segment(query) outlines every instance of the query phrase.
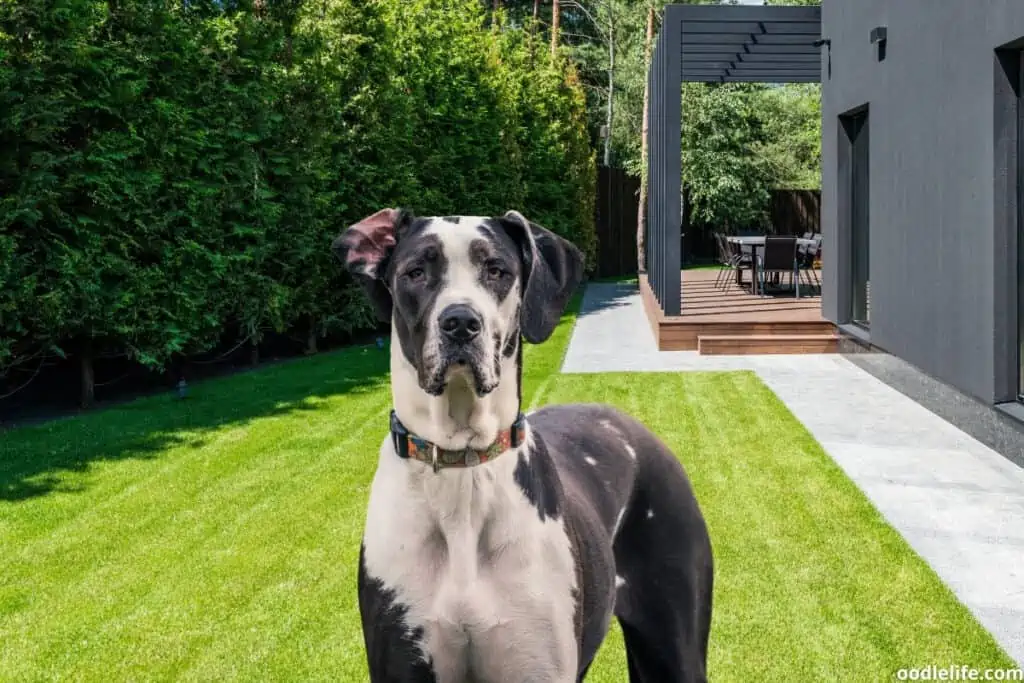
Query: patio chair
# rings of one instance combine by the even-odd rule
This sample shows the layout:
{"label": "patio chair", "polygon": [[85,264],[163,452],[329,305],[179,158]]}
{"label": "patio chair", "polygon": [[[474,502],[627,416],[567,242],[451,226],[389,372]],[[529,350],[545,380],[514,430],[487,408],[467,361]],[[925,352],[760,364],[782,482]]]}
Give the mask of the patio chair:
{"label": "patio chair", "polygon": [[789,273],[795,292],[795,296],[799,299],[799,283],[797,253],[797,238],[793,236],[771,236],[766,237],[759,268],[761,281],[761,293],[763,294],[768,273],[776,273],[780,275]]}
{"label": "patio chair", "polygon": [[[719,279],[716,279],[716,287],[721,286],[728,283],[729,279],[735,271],[753,267],[751,256],[741,251],[734,245],[728,242],[728,238],[724,234],[718,233],[716,237],[720,258],[726,264],[726,269],[720,272]],[[727,273],[729,277],[721,278],[722,275]]]}
{"label": "patio chair", "polygon": [[725,235],[721,233],[715,232],[714,236],[718,257],[719,264],[723,267],[716,278],[715,287],[720,287],[723,283],[727,281],[738,265],[738,260],[732,251]]}
{"label": "patio chair", "polygon": [[715,288],[719,287],[724,279],[732,272],[733,266],[731,254],[729,251],[725,236],[719,232],[713,233],[718,263],[721,267],[715,282]]}
{"label": "patio chair", "polygon": [[814,267],[815,261],[819,258],[821,249],[822,239],[820,233],[812,238],[814,240],[814,244],[805,248],[803,253],[798,256],[798,264],[799,270],[805,274],[808,284],[821,288],[821,282]]}
{"label": "patio chair", "polygon": [[723,234],[714,231],[713,235],[716,251],[716,260],[720,269],[715,281],[715,286],[718,287],[723,275],[723,274],[731,272],[731,265],[729,255],[724,246]]}
{"label": "patio chair", "polygon": [[741,271],[745,268],[751,269],[751,288],[753,291],[754,285],[754,279],[756,275],[755,260],[756,254],[756,250],[754,246],[729,243],[728,246],[737,259],[737,268]]}
{"label": "patio chair", "polygon": [[[802,260],[806,254],[809,248],[809,246],[805,244],[800,244],[797,249],[798,255],[798,259]],[[808,231],[802,235],[802,239],[806,240],[810,240],[812,237],[812,233]]]}

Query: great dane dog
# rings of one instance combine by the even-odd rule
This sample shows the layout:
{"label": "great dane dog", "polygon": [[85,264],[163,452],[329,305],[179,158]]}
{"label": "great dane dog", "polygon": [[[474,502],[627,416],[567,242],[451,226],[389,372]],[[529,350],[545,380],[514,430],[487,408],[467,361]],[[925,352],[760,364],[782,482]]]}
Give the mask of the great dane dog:
{"label": "great dane dog", "polygon": [[374,683],[570,683],[582,681],[615,615],[624,633],[631,683],[704,682],[712,605],[713,562],[708,530],[686,473],[674,454],[639,421],[599,404],[558,405],[521,413],[522,340],[538,345],[550,336],[583,276],[583,258],[577,247],[512,210],[501,217],[417,217],[407,210],[384,209],[344,230],[334,241],[332,251],[366,290],[382,321],[391,323],[390,367],[393,404],[389,433],[380,449],[367,512],[358,573],[358,594],[370,679]]}

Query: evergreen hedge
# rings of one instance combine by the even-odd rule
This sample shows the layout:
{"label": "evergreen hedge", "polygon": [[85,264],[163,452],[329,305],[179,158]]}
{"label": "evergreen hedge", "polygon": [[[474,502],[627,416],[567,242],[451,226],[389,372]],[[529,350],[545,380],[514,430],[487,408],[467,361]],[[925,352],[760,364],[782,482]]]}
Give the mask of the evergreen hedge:
{"label": "evergreen hedge", "polygon": [[363,297],[331,259],[329,243],[341,228],[384,206],[407,205],[422,214],[497,214],[514,207],[576,242],[591,258],[594,254],[595,159],[586,128],[585,98],[572,65],[553,58],[529,30],[490,22],[478,0],[182,0],[0,0],[0,372],[39,354],[125,353],[152,369],[212,348],[225,339],[258,339],[270,329],[316,337],[353,333],[375,325]]}

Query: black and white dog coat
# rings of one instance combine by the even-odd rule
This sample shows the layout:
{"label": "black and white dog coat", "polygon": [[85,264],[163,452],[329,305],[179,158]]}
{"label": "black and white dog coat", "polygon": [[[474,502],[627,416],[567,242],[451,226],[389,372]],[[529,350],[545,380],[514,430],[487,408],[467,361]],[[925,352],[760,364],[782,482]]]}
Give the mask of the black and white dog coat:
{"label": "black and white dog coat", "polygon": [[522,340],[537,344],[549,338],[583,276],[583,256],[572,244],[512,211],[500,217],[421,217],[387,208],[346,229],[334,242],[334,252],[366,290],[381,319],[391,323],[392,426],[382,444],[371,491],[360,558],[358,592],[370,677],[372,683],[572,683],[583,679],[615,615],[624,631],[631,682],[670,683],[705,680],[712,602],[712,552],[705,522],[684,469],[671,451],[640,422],[608,406],[588,404],[550,406],[525,415],[521,413]]}

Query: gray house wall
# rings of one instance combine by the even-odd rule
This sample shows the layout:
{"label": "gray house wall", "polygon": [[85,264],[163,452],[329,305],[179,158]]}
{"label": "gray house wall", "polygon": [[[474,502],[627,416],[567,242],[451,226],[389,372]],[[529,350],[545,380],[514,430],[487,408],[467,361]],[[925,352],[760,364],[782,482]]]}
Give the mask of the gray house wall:
{"label": "gray house wall", "polygon": [[[1009,145],[1015,144],[1014,96],[996,68],[996,49],[1024,37],[1024,0],[822,0],[822,37],[831,40],[829,74],[829,46],[822,47],[822,229],[824,236],[823,314],[835,323],[846,323],[850,276],[840,186],[843,181],[840,114],[869,105],[871,343],[988,404],[1015,398],[1016,289],[1012,284],[1016,270],[1016,208],[1006,206],[1017,180]],[[886,57],[880,62],[869,35],[875,26],[887,26]]]}

